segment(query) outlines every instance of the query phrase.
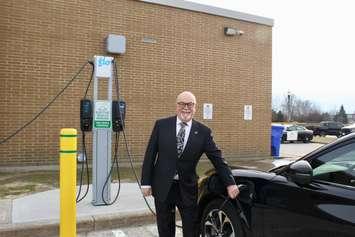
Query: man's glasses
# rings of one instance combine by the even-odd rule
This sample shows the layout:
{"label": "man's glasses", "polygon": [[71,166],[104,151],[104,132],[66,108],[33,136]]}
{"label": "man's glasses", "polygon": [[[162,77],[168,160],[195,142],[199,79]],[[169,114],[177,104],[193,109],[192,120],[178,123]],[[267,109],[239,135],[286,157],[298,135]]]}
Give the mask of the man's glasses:
{"label": "man's glasses", "polygon": [[194,107],[195,103],[191,102],[187,103],[182,102],[178,102],[177,105],[181,108],[185,108],[186,105],[189,109],[190,109]]}

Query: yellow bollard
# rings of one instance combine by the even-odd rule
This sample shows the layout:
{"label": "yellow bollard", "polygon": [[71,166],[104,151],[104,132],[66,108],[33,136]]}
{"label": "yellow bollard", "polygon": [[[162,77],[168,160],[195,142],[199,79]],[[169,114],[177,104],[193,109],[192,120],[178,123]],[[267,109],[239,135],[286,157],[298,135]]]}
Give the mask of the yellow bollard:
{"label": "yellow bollard", "polygon": [[76,237],[76,165],[77,143],[77,129],[65,128],[67,129],[61,129],[60,136],[60,237]]}

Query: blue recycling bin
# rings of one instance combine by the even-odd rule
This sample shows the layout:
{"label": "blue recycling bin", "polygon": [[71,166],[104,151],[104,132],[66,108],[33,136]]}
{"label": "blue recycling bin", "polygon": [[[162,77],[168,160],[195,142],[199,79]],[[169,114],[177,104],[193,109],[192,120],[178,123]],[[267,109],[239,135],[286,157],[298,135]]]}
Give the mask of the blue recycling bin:
{"label": "blue recycling bin", "polygon": [[278,158],[279,157],[280,147],[282,137],[284,128],[284,126],[278,125],[272,125],[271,140],[271,156]]}

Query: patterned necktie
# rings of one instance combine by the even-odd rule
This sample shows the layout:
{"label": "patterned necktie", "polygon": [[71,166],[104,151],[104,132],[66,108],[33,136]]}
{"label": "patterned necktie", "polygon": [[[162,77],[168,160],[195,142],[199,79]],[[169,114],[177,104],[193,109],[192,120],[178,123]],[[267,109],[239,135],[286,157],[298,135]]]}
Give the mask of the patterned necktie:
{"label": "patterned necktie", "polygon": [[180,129],[178,133],[176,138],[177,140],[177,149],[178,157],[180,158],[181,155],[183,151],[185,135],[185,127],[187,124],[183,122],[180,122]]}

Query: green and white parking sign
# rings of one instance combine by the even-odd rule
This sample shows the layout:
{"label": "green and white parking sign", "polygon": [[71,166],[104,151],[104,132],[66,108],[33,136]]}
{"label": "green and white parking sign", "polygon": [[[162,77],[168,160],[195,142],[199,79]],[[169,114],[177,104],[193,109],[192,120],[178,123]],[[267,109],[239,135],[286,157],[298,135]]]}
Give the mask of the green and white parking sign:
{"label": "green and white parking sign", "polygon": [[112,122],[111,121],[111,106],[111,101],[103,100],[96,100],[94,103],[94,128],[103,129],[110,129],[111,127]]}

